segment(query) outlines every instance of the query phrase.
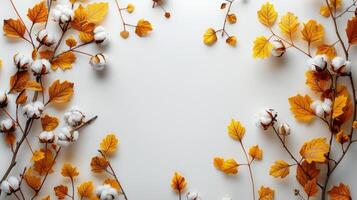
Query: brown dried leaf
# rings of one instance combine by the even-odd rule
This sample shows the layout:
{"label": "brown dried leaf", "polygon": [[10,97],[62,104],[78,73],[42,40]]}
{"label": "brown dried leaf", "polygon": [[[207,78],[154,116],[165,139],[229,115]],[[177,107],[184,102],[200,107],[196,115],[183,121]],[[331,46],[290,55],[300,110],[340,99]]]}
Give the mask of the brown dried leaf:
{"label": "brown dried leaf", "polygon": [[59,119],[57,117],[48,115],[47,113],[46,115],[41,118],[41,122],[42,128],[44,131],[53,131],[59,124]]}
{"label": "brown dried leaf", "polygon": [[69,101],[73,94],[73,90],[74,84],[70,82],[66,81],[62,82],[62,84],[59,80],[55,80],[49,88],[49,100],[48,102],[60,104],[66,103]]}
{"label": "brown dried leaf", "polygon": [[100,173],[107,169],[107,168],[109,164],[108,160],[103,157],[96,156],[91,159],[90,167],[91,165],[91,170],[95,173]]}
{"label": "brown dried leaf", "polygon": [[42,23],[47,21],[48,15],[48,11],[45,0],[40,3],[35,5],[33,8],[29,9],[28,8],[28,13],[27,15],[32,22],[35,23]]}
{"label": "brown dried leaf", "polygon": [[70,69],[72,68],[72,64],[76,61],[76,57],[74,53],[70,51],[63,53],[58,56],[51,61],[53,71],[54,70],[55,70],[59,67],[63,70]]}
{"label": "brown dried leaf", "polygon": [[16,38],[24,38],[24,35],[26,30],[25,26],[20,19],[15,20],[13,19],[7,19],[9,20],[4,20],[4,24],[3,29],[4,32],[7,37]]}

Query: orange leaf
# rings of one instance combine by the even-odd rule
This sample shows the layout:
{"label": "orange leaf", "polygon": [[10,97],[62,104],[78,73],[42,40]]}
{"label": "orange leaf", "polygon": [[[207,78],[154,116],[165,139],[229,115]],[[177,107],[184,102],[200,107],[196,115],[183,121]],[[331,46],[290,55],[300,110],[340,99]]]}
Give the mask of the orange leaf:
{"label": "orange leaf", "polygon": [[316,73],[312,71],[308,71],[305,73],[306,79],[306,85],[310,87],[311,90],[315,92],[319,92],[323,93],[324,92],[330,88],[330,79],[328,73]]}
{"label": "orange leaf", "polygon": [[75,177],[79,175],[79,173],[76,167],[71,164],[67,163],[65,164],[64,164],[61,170],[61,175],[65,177],[71,178]]}
{"label": "orange leaf", "polygon": [[55,129],[59,124],[59,119],[57,117],[48,115],[47,113],[46,115],[41,118],[41,122],[42,128],[44,131],[51,131]]}
{"label": "orange leaf", "polygon": [[109,164],[108,160],[103,157],[96,156],[91,159],[91,164],[90,162],[91,169],[94,173],[98,173],[103,172],[107,168]]}
{"label": "orange leaf", "polygon": [[53,58],[54,52],[50,50],[45,50],[40,52],[39,52],[41,60],[42,59],[44,59],[51,60],[52,56]]}
{"label": "orange leaf", "polygon": [[89,182],[84,182],[77,187],[77,189],[78,193],[81,198],[88,198],[92,196],[94,191],[94,186],[92,181],[87,181]]}
{"label": "orange leaf", "polygon": [[261,160],[263,156],[263,150],[259,148],[259,146],[257,145],[252,146],[249,150],[249,154],[253,159],[257,160]]}
{"label": "orange leaf", "polygon": [[312,162],[314,163],[309,164],[308,162],[304,161],[300,164],[301,165],[297,167],[296,172],[296,177],[299,183],[303,186],[310,180],[314,179],[315,178],[319,176],[320,171],[321,170],[317,169],[316,163]]}
{"label": "orange leaf", "polygon": [[261,186],[258,192],[259,194],[259,200],[273,200],[274,198],[274,192],[275,194],[274,190],[268,187]]}
{"label": "orange leaf", "polygon": [[114,179],[106,179],[104,182],[104,184],[108,184],[112,187],[115,188],[119,193],[121,190],[119,183]]}
{"label": "orange leaf", "polygon": [[68,193],[68,187],[63,185],[59,185],[59,186],[54,187],[55,194],[58,198],[60,200],[65,199]]}
{"label": "orange leaf", "polygon": [[27,15],[32,22],[35,23],[42,23],[47,21],[48,15],[48,10],[45,1],[43,1],[40,3],[35,5],[33,8],[29,9],[28,8],[28,13]]}
{"label": "orange leaf", "polygon": [[18,94],[20,95],[18,95],[16,100],[16,104],[21,105],[26,103],[27,99],[27,95],[25,90],[23,90],[23,91]]}
{"label": "orange leaf", "polygon": [[175,172],[171,182],[171,187],[177,192],[181,193],[185,188],[187,184],[186,180],[185,179],[180,173],[176,172]]}
{"label": "orange leaf", "polygon": [[54,164],[55,161],[52,154],[51,150],[47,149],[48,150],[41,149],[40,152],[41,150],[44,154],[44,158],[38,161],[35,161],[34,164],[34,170],[40,174],[41,175],[45,175],[47,173],[51,173],[53,172],[52,168]]}
{"label": "orange leaf", "polygon": [[138,36],[142,37],[147,35],[153,30],[152,27],[151,23],[149,21],[142,19],[138,21],[135,32]]}
{"label": "orange leaf", "polygon": [[27,81],[27,82],[25,86],[26,89],[34,91],[42,91],[43,89],[41,85],[41,84],[36,81],[32,80],[31,80]]}
{"label": "orange leaf", "polygon": [[43,159],[44,159],[45,155],[45,153],[41,151],[37,150],[33,152],[33,155],[31,160],[34,161],[39,161]]}
{"label": "orange leaf", "polygon": [[349,187],[342,183],[341,182],[339,186],[335,186],[330,190],[328,191],[329,197],[330,195],[331,200],[352,200],[352,198],[350,192]]}
{"label": "orange leaf", "polygon": [[303,96],[299,95],[292,97],[289,98],[290,108],[294,115],[297,120],[304,122],[311,122],[313,119],[315,115],[313,110],[312,110],[310,106],[312,102],[311,98],[307,95]]}
{"label": "orange leaf", "polygon": [[66,81],[65,81],[61,83],[60,82],[59,80],[55,80],[49,88],[49,102],[60,104],[69,102],[69,101],[73,94],[73,90],[74,84],[70,82]]}
{"label": "orange leaf", "polygon": [[309,20],[308,22],[303,24],[304,26],[303,30],[302,31],[303,39],[310,44],[316,42],[322,41],[324,37],[324,27],[320,24],[319,24],[314,20]]}
{"label": "orange leaf", "polygon": [[316,162],[325,162],[326,158],[325,155],[329,150],[329,144],[327,144],[326,139],[327,138],[319,137],[321,138],[316,138],[304,143],[300,150],[300,153],[303,158],[309,163]]}
{"label": "orange leaf", "polygon": [[317,179],[315,178],[311,180],[310,180],[306,183],[304,187],[304,191],[305,191],[308,197],[308,198],[316,196],[318,192],[317,183]]}
{"label": "orange leaf", "polygon": [[76,61],[76,57],[74,53],[69,51],[64,53],[63,53],[58,56],[51,61],[52,69],[55,70],[59,67],[63,70],[70,69],[72,68],[72,64]]}
{"label": "orange leaf", "polygon": [[32,171],[30,168],[29,171],[28,169],[24,175],[24,179],[29,187],[36,191],[37,190],[41,187],[41,178],[37,177],[38,176],[31,175]]}
{"label": "orange leaf", "polygon": [[20,92],[25,89],[26,85],[29,80],[29,75],[27,71],[22,71],[24,72],[18,72],[12,76],[11,75],[10,82],[10,91]]}
{"label": "orange leaf", "polygon": [[348,20],[346,31],[349,43],[352,45],[355,44],[357,44],[357,18],[355,15],[352,19]]}
{"label": "orange leaf", "polygon": [[16,38],[24,38],[24,35],[26,30],[25,26],[22,22],[22,21],[18,19],[17,20],[11,19],[7,19],[9,20],[4,20],[4,24],[3,29],[4,32],[7,37]]}
{"label": "orange leaf", "polygon": [[116,151],[118,143],[119,143],[119,141],[115,135],[114,134],[110,134],[106,136],[102,141],[100,145],[100,150],[105,153],[114,153]]}
{"label": "orange leaf", "polygon": [[5,140],[7,144],[11,146],[15,144],[16,140],[16,134],[12,133],[6,133],[5,136]]}
{"label": "orange leaf", "polygon": [[335,58],[337,54],[336,51],[335,47],[333,45],[323,44],[317,47],[317,49],[316,54],[319,55],[324,55],[328,56],[329,59],[331,59]]}

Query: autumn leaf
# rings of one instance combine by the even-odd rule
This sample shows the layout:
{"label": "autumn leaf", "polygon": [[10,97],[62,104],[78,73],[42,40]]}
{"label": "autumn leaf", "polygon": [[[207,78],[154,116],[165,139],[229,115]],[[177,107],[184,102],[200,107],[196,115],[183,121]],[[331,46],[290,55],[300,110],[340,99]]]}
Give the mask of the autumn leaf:
{"label": "autumn leaf", "polygon": [[263,156],[263,150],[259,148],[259,146],[257,145],[252,146],[249,150],[249,155],[255,160],[261,160]]}
{"label": "autumn leaf", "polygon": [[236,47],[237,42],[237,38],[234,36],[230,36],[226,39],[226,43],[229,44],[229,45],[234,47],[235,45]]}
{"label": "autumn leaf", "polygon": [[284,178],[289,174],[290,170],[290,165],[283,160],[277,160],[279,161],[275,161],[274,163],[270,168],[269,174],[274,177],[276,178],[281,177],[279,178]]}
{"label": "autumn leaf", "polygon": [[262,5],[261,9],[257,12],[259,21],[264,25],[268,27],[271,27],[274,23],[275,22],[278,15],[274,8],[274,7],[271,3],[267,2],[266,4]]}
{"label": "autumn leaf", "polygon": [[108,3],[100,2],[101,3],[96,3],[88,4],[85,9],[87,14],[87,20],[91,23],[97,24],[101,23],[104,19],[108,12],[108,7],[109,9]]}
{"label": "autumn leaf", "polygon": [[49,88],[49,98],[48,102],[60,104],[65,103],[69,101],[73,94],[73,90],[74,84],[70,82],[66,81],[62,82],[62,84],[59,80],[55,80]]}
{"label": "autumn leaf", "polygon": [[337,142],[341,144],[343,144],[349,141],[349,136],[346,134],[345,134],[343,130],[340,130],[336,135],[335,137]]}
{"label": "autumn leaf", "polygon": [[269,41],[266,37],[262,36],[260,36],[255,39],[253,47],[253,57],[256,58],[266,58],[270,57],[272,49],[273,49],[273,44],[269,42]]}
{"label": "autumn leaf", "polygon": [[346,32],[348,38],[349,44],[353,45],[356,44],[357,44],[357,17],[355,16],[349,20],[348,21],[347,25]]}
{"label": "autumn leaf", "polygon": [[323,44],[317,47],[317,49],[316,54],[319,55],[326,55],[329,59],[333,60],[332,59],[336,57],[337,54],[334,45]]}
{"label": "autumn leaf", "polygon": [[220,157],[215,157],[213,161],[214,167],[219,170],[221,170],[224,162],[224,159]]}
{"label": "autumn leaf", "polygon": [[317,73],[313,71],[308,71],[305,73],[306,79],[306,85],[310,87],[311,90],[315,92],[322,93],[326,91],[330,88],[330,78],[328,74],[329,73]]}
{"label": "autumn leaf", "polygon": [[346,86],[341,84],[337,88],[337,92],[336,96],[340,96],[342,95],[346,97],[347,97],[347,101],[346,105],[343,110],[343,114],[336,118],[335,120],[335,124],[337,125],[341,125],[349,120],[353,114],[353,110],[354,108],[352,100],[351,100],[349,92]]}
{"label": "autumn leaf", "polygon": [[89,198],[93,195],[94,189],[94,185],[92,181],[87,181],[89,182],[84,182],[77,187],[77,191],[80,197],[83,198]]}
{"label": "autumn leaf", "polygon": [[328,192],[329,197],[330,195],[331,200],[352,200],[352,198],[350,192],[349,187],[342,183],[341,182],[339,186],[335,186],[330,190]]}
{"label": "autumn leaf", "polygon": [[48,196],[41,198],[41,200],[51,200],[51,198],[48,194]]}
{"label": "autumn leaf", "polygon": [[77,46],[77,42],[75,38],[72,36],[66,39],[66,44],[69,48],[73,48],[73,47]]}
{"label": "autumn leaf", "polygon": [[299,94],[296,96],[290,97],[289,99],[290,109],[294,115],[296,119],[303,122],[307,122],[307,123],[312,121],[315,115],[313,110],[312,110],[310,106],[312,102],[311,98],[307,95],[303,96]]}
{"label": "autumn leaf", "polygon": [[214,44],[217,40],[217,38],[216,31],[212,28],[208,28],[205,32],[203,36],[203,40],[204,44],[209,45],[209,46]]}
{"label": "autumn leaf", "polygon": [[293,13],[289,12],[283,16],[282,17],[279,23],[279,27],[282,33],[283,33],[291,38],[293,34],[297,31],[300,24],[299,25],[298,19]]}
{"label": "autumn leaf", "polygon": [[303,161],[296,169],[296,178],[298,181],[302,186],[306,185],[307,182],[319,176],[320,171],[317,167],[315,162],[309,163],[307,161]]}
{"label": "autumn leaf", "polygon": [[121,192],[121,188],[118,182],[114,179],[106,179],[103,184],[107,184],[114,188],[119,192]]}
{"label": "autumn leaf", "polygon": [[229,174],[236,174],[238,173],[238,169],[239,165],[234,159],[230,159],[224,160],[223,158],[217,157],[215,158],[214,159],[213,163],[215,167],[215,168],[219,170],[228,175]]}
{"label": "autumn leaf", "polygon": [[139,37],[143,37],[149,34],[153,29],[151,23],[149,21],[142,19],[140,19],[137,24],[135,31],[135,32]]}
{"label": "autumn leaf", "polygon": [[65,163],[62,168],[61,170],[61,174],[63,177],[67,177],[72,179],[73,178],[79,175],[79,173],[76,167],[69,163]]}
{"label": "autumn leaf", "polygon": [[11,75],[10,82],[10,92],[21,92],[25,89],[26,85],[29,80],[29,73],[26,71],[20,72],[20,71],[18,72],[12,76]]}
{"label": "autumn leaf", "polygon": [[57,117],[48,115],[49,114],[47,114],[42,117],[41,116],[41,121],[42,129],[45,131],[53,131],[59,124],[59,119]]}
{"label": "autumn leaf", "polygon": [[11,147],[15,144],[16,140],[16,134],[12,133],[9,133],[5,134],[5,140],[6,144],[7,144]]}
{"label": "autumn leaf", "polygon": [[47,173],[52,173],[53,171],[52,167],[53,167],[55,161],[52,153],[51,150],[47,149],[48,150],[43,149],[39,150],[42,151],[44,154],[44,158],[40,160],[36,161],[35,161],[33,166],[35,171],[39,173],[40,175],[44,175]]}
{"label": "autumn leaf", "polygon": [[35,5],[33,8],[29,9],[28,8],[28,13],[27,15],[30,20],[34,23],[42,23],[47,21],[48,15],[48,11],[45,0],[40,3]]}
{"label": "autumn leaf", "polygon": [[227,21],[231,24],[235,24],[237,22],[237,18],[235,14],[231,13],[232,14],[228,14],[227,17]]}
{"label": "autumn leaf", "polygon": [[44,59],[51,60],[52,56],[53,58],[54,52],[50,50],[43,50],[45,51],[40,51],[39,54],[41,59]]}
{"label": "autumn leaf", "polygon": [[74,16],[72,21],[71,22],[71,27],[78,31],[82,31],[84,26],[89,23],[87,19],[88,19],[88,13],[87,13],[85,8],[81,5],[79,5],[74,11]]}
{"label": "autumn leaf", "polygon": [[324,27],[320,24],[319,24],[314,20],[309,20],[308,22],[303,24],[304,26],[302,31],[303,39],[310,44],[316,42],[322,41],[324,37]]}
{"label": "autumn leaf", "polygon": [[63,185],[59,185],[59,186],[54,187],[55,194],[59,200],[65,199],[68,193],[68,187]]}
{"label": "autumn leaf", "polygon": [[275,194],[274,190],[268,187],[261,186],[258,192],[259,196],[259,200],[273,200],[274,198],[274,194]]}
{"label": "autumn leaf", "polygon": [[320,15],[324,16],[325,17],[329,17],[331,13],[330,10],[330,8],[328,6],[324,5],[320,7]]}
{"label": "autumn leaf", "polygon": [[91,170],[95,173],[100,173],[107,169],[107,168],[109,165],[109,164],[108,160],[103,157],[96,156],[91,159],[90,167],[91,165]]}
{"label": "autumn leaf", "polygon": [[64,53],[63,53],[58,56],[51,61],[52,69],[55,70],[59,67],[60,68],[63,70],[70,69],[72,68],[72,64],[76,61],[76,56],[73,52],[69,51]]}
{"label": "autumn leaf", "polygon": [[41,187],[41,178],[37,176],[32,175],[32,170],[31,168],[27,170],[24,175],[24,179],[28,186],[32,189],[36,191],[37,190]]}
{"label": "autumn leaf", "polygon": [[326,159],[325,154],[328,153],[329,149],[329,144],[326,143],[326,138],[320,137],[321,138],[316,138],[304,143],[300,150],[300,153],[303,158],[309,163],[316,162],[321,162],[319,163],[325,162]]}
{"label": "autumn leaf", "polygon": [[17,97],[16,102],[17,105],[21,105],[26,103],[27,99],[27,95],[25,90],[21,91]]}
{"label": "autumn leaf", "polygon": [[172,189],[179,193],[180,193],[186,188],[187,184],[187,183],[185,179],[180,173],[176,172],[175,172],[173,177],[171,181],[171,185]]}
{"label": "autumn leaf", "polygon": [[332,115],[333,119],[334,119],[340,116],[344,113],[344,110],[343,110],[347,103],[347,97],[343,96],[345,95],[341,95],[337,97],[336,97],[334,101],[333,108],[333,113]]}
{"label": "autumn leaf", "polygon": [[108,135],[104,138],[100,144],[100,150],[105,153],[114,153],[116,151],[119,141],[115,135],[114,134],[110,134]]}
{"label": "autumn leaf", "polygon": [[17,19],[18,20],[11,19],[7,19],[9,20],[4,20],[4,24],[3,29],[4,33],[7,37],[14,38],[24,38],[24,36],[26,29],[25,25],[23,24],[21,20]]}
{"label": "autumn leaf", "polygon": [[34,150],[31,160],[34,161],[39,161],[45,158],[45,153],[42,151],[36,150],[35,152]]}
{"label": "autumn leaf", "polygon": [[34,91],[42,91],[43,89],[41,85],[41,84],[36,81],[32,80],[30,80],[26,82],[25,89],[31,90]]}
{"label": "autumn leaf", "polygon": [[317,183],[317,179],[315,178],[311,180],[310,180],[305,184],[304,189],[305,193],[306,193],[308,198],[316,196],[318,192]]}
{"label": "autumn leaf", "polygon": [[240,141],[242,140],[245,134],[245,128],[240,122],[233,119],[232,118],[230,125],[227,127],[228,131],[228,135],[235,140]]}

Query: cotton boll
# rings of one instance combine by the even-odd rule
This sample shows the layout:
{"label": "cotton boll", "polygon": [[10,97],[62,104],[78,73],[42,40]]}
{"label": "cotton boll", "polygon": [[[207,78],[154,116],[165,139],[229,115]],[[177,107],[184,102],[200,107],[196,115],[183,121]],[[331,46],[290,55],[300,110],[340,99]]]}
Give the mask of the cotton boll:
{"label": "cotton boll", "polygon": [[266,130],[276,122],[277,112],[274,111],[274,109],[265,109],[260,113],[259,114],[257,120],[257,126]]}
{"label": "cotton boll", "polygon": [[321,72],[325,70],[327,66],[327,60],[328,60],[326,56],[324,55],[318,55],[308,60],[308,64],[311,70],[317,72]]}
{"label": "cotton boll", "polygon": [[331,100],[326,98],[323,102],[319,100],[314,101],[311,105],[311,109],[313,109],[316,115],[320,117],[325,117],[325,115],[330,113],[331,111],[332,102]]}
{"label": "cotton boll", "polygon": [[10,133],[15,131],[16,129],[16,125],[14,121],[12,119],[8,118],[9,119],[5,119],[0,122],[0,131],[6,133]]}
{"label": "cotton boll", "polygon": [[43,111],[44,107],[43,103],[39,101],[35,101],[37,102],[31,102],[24,106],[23,108],[24,114],[27,118],[31,118],[36,119],[40,118],[41,115]]}
{"label": "cotton boll", "polygon": [[94,32],[94,39],[97,44],[101,44],[103,45],[107,44],[107,40],[108,34],[105,30],[104,28],[105,27],[99,26],[95,28],[93,32]]}
{"label": "cotton boll", "polygon": [[278,131],[279,129],[279,134],[282,135],[287,136],[285,135],[290,135],[291,131],[291,130],[290,126],[286,123],[282,123],[282,125],[281,123],[279,127]]}
{"label": "cotton boll", "polygon": [[201,199],[198,194],[199,193],[193,192],[188,192],[186,196],[187,198],[187,200],[201,200]]}
{"label": "cotton boll", "polygon": [[104,69],[106,65],[108,60],[106,55],[104,54],[98,54],[96,55],[91,57],[90,62],[90,63],[94,70],[98,71],[102,71]]}
{"label": "cotton boll", "polygon": [[44,29],[38,32],[36,40],[40,43],[46,46],[51,46],[56,42],[54,37],[51,33],[50,35],[46,29]]}
{"label": "cotton boll", "polygon": [[40,143],[53,143],[55,139],[55,136],[53,132],[51,131],[44,131],[40,133],[39,139]]}
{"label": "cotton boll", "polygon": [[26,71],[30,65],[31,65],[33,61],[31,57],[20,53],[18,53],[14,55],[13,59],[15,64],[19,71]]}
{"label": "cotton boll", "polygon": [[61,24],[64,23],[70,22],[73,18],[74,17],[74,13],[70,6],[66,5],[58,5],[53,9],[52,14],[54,21],[61,23]]}
{"label": "cotton boll", "polygon": [[79,132],[75,130],[74,130],[70,127],[62,127],[59,132],[56,133],[56,144],[58,144],[60,146],[67,146],[77,141],[79,137]]}
{"label": "cotton boll", "polygon": [[336,73],[338,74],[345,73],[349,73],[351,69],[351,63],[350,61],[346,61],[344,58],[340,57],[335,57],[332,61],[331,66],[331,70]]}
{"label": "cotton boll", "polygon": [[75,106],[71,108],[70,111],[66,112],[64,116],[65,121],[69,126],[73,127],[77,127],[83,123],[85,118],[85,116],[81,110],[77,107]]}
{"label": "cotton boll", "polygon": [[43,75],[49,73],[51,68],[51,63],[46,59],[37,59],[39,60],[34,61],[31,66],[31,69],[35,76],[36,75]]}
{"label": "cotton boll", "polygon": [[2,182],[0,188],[1,186],[1,191],[6,192],[4,193],[10,194],[18,190],[19,188],[20,182],[18,178],[13,176],[11,176],[6,180],[5,180]]}
{"label": "cotton boll", "polygon": [[118,191],[114,188],[107,184],[100,186],[96,189],[96,193],[97,197],[101,200],[114,200],[118,198]]}
{"label": "cotton boll", "polygon": [[281,57],[286,51],[286,48],[284,44],[281,40],[275,40],[271,43],[273,44],[272,55],[277,57]]}

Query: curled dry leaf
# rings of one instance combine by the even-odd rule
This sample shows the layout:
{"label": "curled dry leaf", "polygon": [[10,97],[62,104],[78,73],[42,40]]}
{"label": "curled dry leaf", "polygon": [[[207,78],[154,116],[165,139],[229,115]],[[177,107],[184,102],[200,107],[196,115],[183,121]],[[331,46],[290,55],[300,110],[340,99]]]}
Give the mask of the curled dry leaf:
{"label": "curled dry leaf", "polygon": [[206,45],[212,45],[217,41],[217,37],[216,32],[213,28],[209,28],[209,30],[208,28],[204,34],[203,39],[203,40]]}
{"label": "curled dry leaf", "polygon": [[32,170],[30,167],[30,169],[26,171],[24,175],[24,179],[28,186],[32,189],[36,191],[41,187],[41,178],[37,176],[32,175]]}
{"label": "curled dry leaf", "polygon": [[16,72],[12,77],[11,75],[10,82],[10,92],[22,92],[25,88],[29,79],[29,73],[25,71],[22,72],[18,71],[20,72]]}
{"label": "curled dry leaf", "polygon": [[138,36],[143,37],[147,35],[153,30],[152,26],[150,22],[144,19],[140,19],[137,24],[136,27],[135,32]]}
{"label": "curled dry leaf", "polygon": [[238,173],[238,169],[239,165],[234,159],[230,159],[224,160],[223,158],[217,157],[215,158],[214,159],[214,165],[216,168],[217,169],[228,175],[229,174],[236,174]]}
{"label": "curled dry leaf", "polygon": [[357,44],[357,17],[355,17],[357,16],[353,17],[349,20],[348,21],[347,25],[346,32],[348,39],[349,44],[351,44],[352,45]]}

